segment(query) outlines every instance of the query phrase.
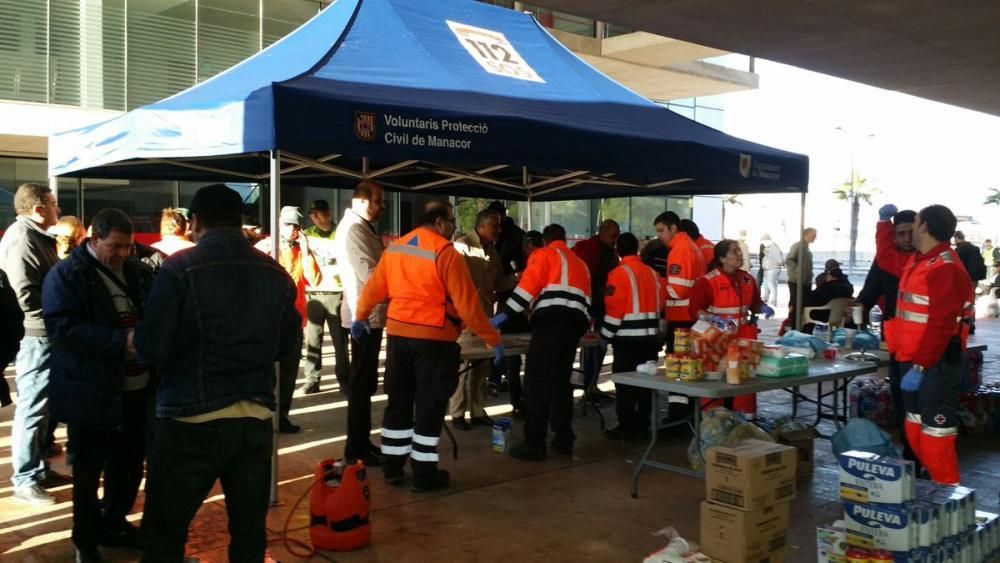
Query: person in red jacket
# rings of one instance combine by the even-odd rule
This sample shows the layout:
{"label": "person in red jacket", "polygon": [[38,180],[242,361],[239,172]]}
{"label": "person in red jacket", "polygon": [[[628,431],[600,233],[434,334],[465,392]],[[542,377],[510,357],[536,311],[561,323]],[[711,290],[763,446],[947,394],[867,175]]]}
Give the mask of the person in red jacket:
{"label": "person in red jacket", "polygon": [[665,211],[656,217],[654,224],[659,241],[668,249],[666,264],[666,282],[665,317],[668,326],[666,337],[668,353],[673,353],[674,328],[690,328],[697,317],[692,317],[689,311],[689,295],[696,279],[705,274],[706,264],[702,253],[686,233],[680,229],[681,221],[677,214],[671,211]]}
{"label": "person in red jacket", "polygon": [[959,483],[958,459],[955,444],[958,432],[957,408],[960,382],[967,367],[965,348],[971,319],[974,315],[974,286],[957,255],[949,243],[958,221],[946,206],[934,205],[924,208],[918,213],[913,225],[913,243],[917,253],[906,256],[896,248],[891,218],[899,210],[890,203],[879,210],[880,221],[877,227],[877,262],[880,267],[900,277],[896,317],[890,321],[886,337],[905,373],[901,382],[907,414],[904,427],[908,442],[935,482],[950,485]]}
{"label": "person in red jacket", "polygon": [[450,480],[449,472],[438,468],[438,442],[448,402],[458,384],[460,349],[457,340],[465,324],[494,351],[494,363],[503,359],[504,352],[499,333],[492,327],[482,307],[466,262],[450,243],[455,230],[454,210],[450,204],[435,202],[428,205],[419,219],[420,226],[398,239],[386,249],[360,295],[351,328],[352,337],[358,341],[371,337],[370,316],[374,308],[388,299],[385,387],[388,399],[383,418],[381,450],[385,460],[383,468],[387,482],[396,486],[403,482],[405,460],[409,457],[413,474],[412,491],[423,492],[446,487]]}
{"label": "person in red jacket", "polygon": [[[659,347],[659,320],[662,316],[663,302],[663,280],[655,270],[644,264],[638,256],[638,240],[632,233],[625,233],[618,237],[616,244],[617,252],[623,261],[610,273],[603,299],[606,311],[600,328],[601,348],[610,343],[614,346],[614,357],[612,371],[616,373],[634,371],[638,365],[650,361],[656,361]],[[650,426],[650,414],[651,404],[649,390],[633,386],[616,384],[617,395],[616,408],[618,426],[604,432],[608,439],[648,438]]]}
{"label": "person in red jacket", "polygon": [[[726,239],[716,244],[713,250],[713,260],[709,263],[709,272],[696,280],[690,295],[689,313],[696,318],[716,318],[734,322],[740,327],[749,321],[751,314],[764,313],[768,318],[774,314],[773,310],[761,300],[760,291],[755,279],[749,272],[742,270],[743,256],[739,241]],[[726,406],[753,418],[756,412],[756,394],[748,394],[735,397],[732,401],[725,400]],[[714,406],[717,401],[702,400],[702,408]],[[756,327],[746,327],[753,331]]]}
{"label": "person in red jacket", "polygon": [[687,219],[680,220],[680,229],[688,235],[702,253],[706,264],[710,263],[714,258],[714,254],[715,244],[701,234],[698,226],[694,221]]}
{"label": "person in red jacket", "polygon": [[543,461],[547,455],[546,442],[549,425],[555,435],[551,444],[554,451],[571,456],[575,439],[572,427],[572,407],[573,395],[570,380],[576,349],[589,324],[591,282],[588,268],[566,245],[564,228],[556,223],[545,227],[542,233],[546,246],[532,253],[516,289],[491,322],[494,327],[499,327],[511,317],[530,311],[531,337],[528,351],[524,385],[526,398],[527,418],[524,427],[525,441],[509,450],[512,457],[529,461]]}

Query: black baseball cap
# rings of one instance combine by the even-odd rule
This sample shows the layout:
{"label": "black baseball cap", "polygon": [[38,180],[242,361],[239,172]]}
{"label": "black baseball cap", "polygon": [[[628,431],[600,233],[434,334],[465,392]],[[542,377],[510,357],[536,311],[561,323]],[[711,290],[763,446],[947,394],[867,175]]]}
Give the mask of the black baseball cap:
{"label": "black baseball cap", "polygon": [[328,201],[321,199],[311,201],[309,207],[309,211],[329,211],[330,207]]}

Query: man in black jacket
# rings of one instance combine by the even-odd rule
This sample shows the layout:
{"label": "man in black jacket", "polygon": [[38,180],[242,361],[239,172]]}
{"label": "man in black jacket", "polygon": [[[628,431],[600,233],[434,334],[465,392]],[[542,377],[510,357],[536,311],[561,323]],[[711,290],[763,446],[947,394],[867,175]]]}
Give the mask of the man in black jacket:
{"label": "man in black jacket", "polygon": [[[152,271],[130,255],[134,230],[128,216],[118,209],[104,209],[95,215],[91,226],[93,235],[50,271],[43,285],[44,320],[53,346],[50,397],[51,413],[56,420],[66,423],[75,451],[73,481],[73,540],[79,561],[101,561],[97,545],[136,547],[136,529],[125,519],[135,500],[143,473],[150,372],[138,359],[133,344],[133,329],[142,315],[144,303],[152,282]],[[103,473],[105,494],[102,502],[98,501],[98,487]]]}
{"label": "man in black jacket", "polygon": [[54,195],[48,187],[28,182],[18,187],[14,197],[16,220],[6,231],[0,241],[0,267],[5,271],[23,314],[25,335],[21,341],[16,363],[16,384],[18,395],[11,432],[11,449],[13,497],[38,506],[55,504],[55,498],[43,488],[68,484],[68,478],[51,472],[46,457],[50,425],[48,402],[51,346],[42,317],[42,282],[45,276],[58,261],[55,238],[45,231],[57,223],[59,211]]}
{"label": "man in black jacket", "polygon": [[[861,303],[867,311],[879,303],[882,310],[883,326],[896,316],[896,304],[899,282],[899,278],[882,269],[874,260],[861,291],[858,295],[857,301]],[[895,359],[894,353],[890,349],[890,362],[889,367],[890,385],[893,401],[893,426],[899,430],[899,435],[903,445],[904,458],[919,463],[915,454],[909,445],[903,428],[905,411],[900,383],[902,375],[900,365]],[[894,229],[896,246],[902,252],[910,253],[914,251],[912,232],[916,211],[904,210],[896,213],[892,218]]]}
{"label": "man in black jacket", "polygon": [[[979,248],[965,240],[965,234],[961,231],[956,231],[953,237],[954,238],[955,250],[964,267],[971,279],[974,287],[978,288],[979,282],[985,279],[987,275],[987,270],[983,256]],[[973,317],[970,329],[970,334],[975,334],[975,319]]]}

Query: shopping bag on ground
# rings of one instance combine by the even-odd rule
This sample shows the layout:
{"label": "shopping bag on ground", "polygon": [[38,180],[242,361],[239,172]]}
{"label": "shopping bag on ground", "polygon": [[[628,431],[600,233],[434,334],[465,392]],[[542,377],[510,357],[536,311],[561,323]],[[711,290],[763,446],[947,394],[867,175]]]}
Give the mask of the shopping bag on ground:
{"label": "shopping bag on ground", "polygon": [[834,434],[831,441],[834,453],[838,455],[851,450],[857,450],[875,454],[896,457],[900,455],[891,442],[891,436],[882,430],[871,420],[860,418],[853,418],[840,430]]}

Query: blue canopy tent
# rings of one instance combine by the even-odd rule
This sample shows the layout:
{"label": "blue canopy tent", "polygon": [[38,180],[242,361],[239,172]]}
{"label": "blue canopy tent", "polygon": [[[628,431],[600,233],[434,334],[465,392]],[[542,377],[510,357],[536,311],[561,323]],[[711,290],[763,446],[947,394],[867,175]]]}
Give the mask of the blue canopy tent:
{"label": "blue canopy tent", "polygon": [[612,81],[565,49],[528,15],[467,0],[339,0],[290,35],[222,74],[176,95],[107,121],[50,137],[49,175],[104,178],[164,178],[181,180],[286,182],[351,188],[360,178],[374,178],[391,190],[536,201],[647,195],[729,193],[799,193],[807,190],[808,158],[732,137],[671,112]]}
{"label": "blue canopy tent", "polygon": [[[272,231],[276,233],[282,182],[352,188],[361,179],[375,179],[389,190],[533,201],[677,194],[805,193],[808,179],[808,157],[737,139],[690,120],[645,99],[599,73],[562,46],[528,15],[468,0],[338,0],[293,33],[231,69],[174,96],[106,121],[49,137],[49,174],[53,177],[156,179],[269,183]],[[277,454],[271,474],[277,479]]]}

